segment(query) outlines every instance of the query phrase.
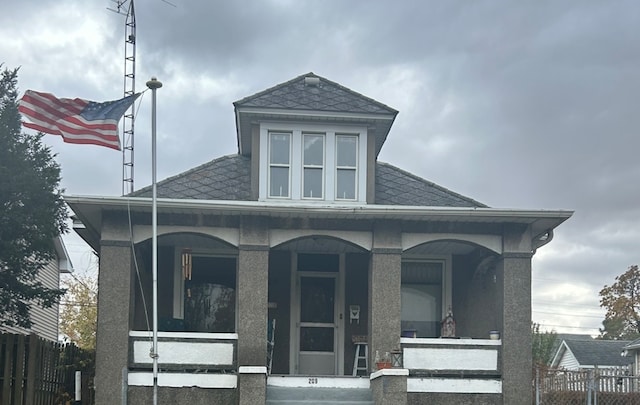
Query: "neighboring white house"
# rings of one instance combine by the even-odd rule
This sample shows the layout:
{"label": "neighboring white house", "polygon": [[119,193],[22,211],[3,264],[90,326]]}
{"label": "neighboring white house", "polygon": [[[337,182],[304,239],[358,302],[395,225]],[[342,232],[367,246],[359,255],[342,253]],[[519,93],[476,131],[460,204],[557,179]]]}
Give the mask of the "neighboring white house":
{"label": "neighboring white house", "polygon": [[632,358],[621,356],[622,349],[629,344],[629,341],[613,340],[605,340],[565,339],[561,343],[556,352],[551,363],[551,367],[556,368],[563,368],[569,370],[579,370],[595,368],[609,368],[627,366],[632,363]]}
{"label": "neighboring white house", "polygon": [[640,376],[640,339],[635,339],[637,340],[632,341],[623,347],[621,354],[626,357],[631,359],[633,366],[633,376]]}
{"label": "neighboring white house", "polygon": [[[34,333],[43,338],[49,340],[54,341],[58,341],[58,331],[59,305],[55,304],[49,308],[43,308],[34,304],[31,309],[30,315],[33,326],[28,329],[15,327],[0,326],[0,331],[22,334]],[[37,278],[46,288],[59,288],[60,282],[60,274],[73,272],[73,267],[69,256],[61,236],[57,236],[54,240],[56,259],[53,260],[40,270]]]}

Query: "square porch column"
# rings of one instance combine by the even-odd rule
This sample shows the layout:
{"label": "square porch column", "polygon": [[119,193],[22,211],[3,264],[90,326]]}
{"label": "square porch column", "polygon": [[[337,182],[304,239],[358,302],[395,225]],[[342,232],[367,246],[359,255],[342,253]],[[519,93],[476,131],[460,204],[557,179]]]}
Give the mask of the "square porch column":
{"label": "square porch column", "polygon": [[401,232],[398,226],[391,222],[382,222],[375,225],[373,239],[373,244],[369,276],[369,358],[370,372],[375,370],[375,358],[376,350],[382,357],[386,352],[390,352],[398,347],[401,331],[401,258],[402,254],[401,237]]}
{"label": "square porch column", "polygon": [[[238,267],[237,292],[237,302],[238,364],[239,370],[249,370],[262,369],[266,366],[267,344],[268,292],[268,268],[269,246],[267,222],[266,218],[252,217],[244,217],[241,222]],[[244,405],[260,403],[266,394],[266,379],[264,373],[253,373],[249,372],[239,375],[240,380],[239,389],[247,392],[239,394],[239,404]]]}
{"label": "square porch column", "polygon": [[122,396],[126,396],[123,379],[123,370],[128,370],[129,338],[129,333],[132,323],[132,300],[133,288],[131,244],[128,233],[125,226],[118,227],[106,220],[103,229],[100,250],[99,272],[98,277],[99,295],[97,313],[96,369],[95,384],[95,405],[121,404]]}
{"label": "square porch column", "polygon": [[503,250],[503,255],[497,267],[500,294],[502,298],[502,359],[503,403],[508,404],[532,404],[532,352],[531,329],[531,262],[532,254],[530,233],[526,229],[516,228],[507,230],[504,235]]}

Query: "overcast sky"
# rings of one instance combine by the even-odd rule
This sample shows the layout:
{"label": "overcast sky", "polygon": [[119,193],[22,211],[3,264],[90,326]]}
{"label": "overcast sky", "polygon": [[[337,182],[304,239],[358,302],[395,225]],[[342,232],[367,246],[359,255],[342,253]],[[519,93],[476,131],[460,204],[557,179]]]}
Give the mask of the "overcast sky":
{"label": "overcast sky", "polygon": [[[557,229],[553,242],[539,250],[533,260],[533,320],[560,332],[596,334],[604,313],[599,306],[599,290],[640,259],[640,136],[640,4],[636,1],[308,1],[278,0],[250,1],[173,0],[136,0],[137,33],[136,90],[143,90],[149,77],[156,76],[165,84],[158,92],[158,179],[171,176],[220,156],[238,152],[232,102],[311,71],[401,111],[378,158],[496,208],[576,210],[572,218]],[[10,68],[20,66],[19,83],[21,92],[28,89],[50,92],[60,97],[77,97],[101,101],[123,97],[124,17],[106,9],[116,5],[109,0],[24,0],[3,3],[0,18],[0,61]],[[67,195],[120,195],[122,190],[122,154],[103,147],[65,144],[56,136],[44,138],[58,156]],[[143,95],[136,124],[135,189],[150,184],[150,92]],[[77,236],[65,238],[77,269],[90,272],[90,251]]]}

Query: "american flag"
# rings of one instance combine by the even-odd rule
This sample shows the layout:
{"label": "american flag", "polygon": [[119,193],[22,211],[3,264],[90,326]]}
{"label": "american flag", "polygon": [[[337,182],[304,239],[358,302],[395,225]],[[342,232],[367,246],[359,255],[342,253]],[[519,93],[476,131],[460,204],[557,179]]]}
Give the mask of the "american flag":
{"label": "american flag", "polygon": [[103,102],[95,102],[77,98],[73,99],[61,98],[60,99],[49,93],[38,92],[28,89],[18,103],[18,110],[33,123],[23,122],[25,127],[46,133],[62,136],[64,142],[82,144],[94,144],[120,150],[120,142],[118,132],[118,121],[141,93],[137,93],[118,100]]}

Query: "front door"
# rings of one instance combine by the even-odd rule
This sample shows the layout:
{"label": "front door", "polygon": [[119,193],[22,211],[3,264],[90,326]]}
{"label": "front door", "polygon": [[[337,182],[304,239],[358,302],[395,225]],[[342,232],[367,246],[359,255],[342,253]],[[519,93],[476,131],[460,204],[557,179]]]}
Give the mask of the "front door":
{"label": "front door", "polygon": [[297,324],[298,362],[298,375],[335,375],[337,371],[338,324],[337,320],[336,301],[338,281],[338,274],[330,272],[325,273],[317,272],[298,272],[297,300],[299,304],[299,316]]}

